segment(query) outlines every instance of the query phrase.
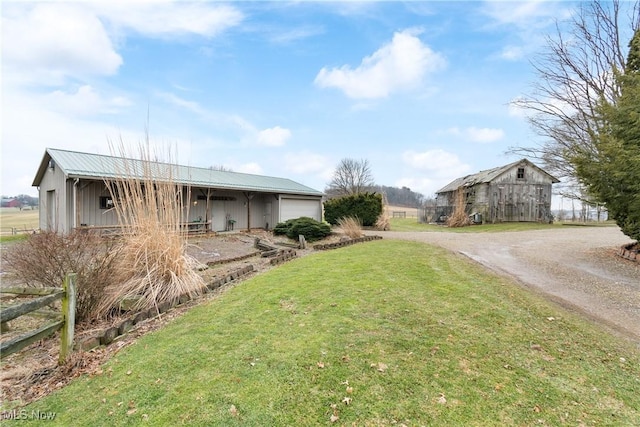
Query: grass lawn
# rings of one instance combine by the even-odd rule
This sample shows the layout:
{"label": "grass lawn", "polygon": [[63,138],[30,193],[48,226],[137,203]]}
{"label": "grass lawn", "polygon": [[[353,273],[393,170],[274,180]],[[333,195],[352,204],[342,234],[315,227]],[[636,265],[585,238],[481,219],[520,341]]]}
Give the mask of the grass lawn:
{"label": "grass lawn", "polygon": [[310,255],[253,278],[190,310],[161,330],[145,336],[110,360],[99,375],[78,379],[64,389],[26,408],[28,415],[34,411],[58,413],[54,421],[46,425],[81,426],[155,425],[244,426],[306,426],[329,425],[385,426],[593,425],[602,426],[640,425],[640,351],[630,343],[615,338],[580,318],[457,256],[440,249],[414,242],[383,240]]}

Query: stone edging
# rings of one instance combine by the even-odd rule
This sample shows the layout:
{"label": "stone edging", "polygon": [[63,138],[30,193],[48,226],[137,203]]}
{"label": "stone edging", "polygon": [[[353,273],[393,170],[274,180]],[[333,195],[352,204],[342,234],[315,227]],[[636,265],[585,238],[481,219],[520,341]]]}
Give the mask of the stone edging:
{"label": "stone edging", "polygon": [[618,255],[623,258],[637,263],[640,262],[640,254],[638,250],[630,249],[638,243],[633,243],[625,245],[621,246],[618,252]]}
{"label": "stone edging", "polygon": [[[157,308],[147,310],[136,313],[124,319],[119,325],[108,328],[79,340],[75,348],[87,351],[101,345],[109,345],[118,337],[124,335],[133,329],[135,325],[145,320],[154,318],[174,307],[184,304],[192,299],[189,295],[183,294],[180,298],[172,303],[168,301],[158,304]],[[223,277],[214,280],[206,286],[208,291],[206,292],[211,292],[254,271],[254,266],[250,264],[242,268],[235,270]]]}
{"label": "stone edging", "polygon": [[296,257],[297,255],[295,250],[291,249],[284,249],[286,250],[281,250],[279,254],[270,260],[270,264],[272,265],[276,265],[290,260]]}
{"label": "stone edging", "polygon": [[338,242],[329,244],[320,244],[312,246],[316,250],[325,250],[334,249],[358,243],[371,241],[374,240],[379,240],[383,237],[376,235],[372,236],[367,236]]}
{"label": "stone edging", "polygon": [[206,265],[210,267],[217,265],[229,263],[244,260],[258,255],[262,252],[258,251],[256,251],[248,254],[239,256],[237,257],[211,261],[206,262]]}

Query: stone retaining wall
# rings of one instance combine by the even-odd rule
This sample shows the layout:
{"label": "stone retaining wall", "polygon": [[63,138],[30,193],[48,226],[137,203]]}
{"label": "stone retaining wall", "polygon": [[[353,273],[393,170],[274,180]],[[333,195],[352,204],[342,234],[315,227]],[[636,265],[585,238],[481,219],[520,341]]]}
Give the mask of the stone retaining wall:
{"label": "stone retaining wall", "polygon": [[383,238],[380,236],[374,235],[372,236],[366,236],[362,237],[338,242],[329,244],[320,244],[312,246],[316,250],[325,250],[334,249],[358,243],[371,241],[374,240],[379,240]]}
{"label": "stone retaining wall", "polygon": [[248,254],[232,258],[228,258],[219,260],[209,261],[205,264],[210,267],[217,265],[229,263],[244,260],[258,255],[262,252],[258,251],[256,251]]}
{"label": "stone retaining wall", "polygon": [[271,265],[275,265],[283,263],[292,259],[296,257],[297,255],[295,250],[290,249],[286,249],[280,251],[279,255],[276,256],[271,259],[270,262]]}
{"label": "stone retaining wall", "polygon": [[[157,308],[150,309],[133,314],[122,320],[118,325],[105,329],[90,336],[79,339],[76,345],[76,349],[80,349],[86,351],[101,345],[109,345],[120,336],[124,335],[131,330],[138,324],[148,319],[154,318],[172,308],[185,303],[191,300],[189,295],[183,294],[179,299],[172,302],[165,302],[158,304]],[[207,286],[209,293],[254,271],[254,265],[247,265],[211,282]]]}
{"label": "stone retaining wall", "polygon": [[640,262],[640,254],[637,249],[631,249],[637,244],[635,243],[630,243],[632,244],[624,245],[619,249],[618,254],[621,257],[634,262]]}

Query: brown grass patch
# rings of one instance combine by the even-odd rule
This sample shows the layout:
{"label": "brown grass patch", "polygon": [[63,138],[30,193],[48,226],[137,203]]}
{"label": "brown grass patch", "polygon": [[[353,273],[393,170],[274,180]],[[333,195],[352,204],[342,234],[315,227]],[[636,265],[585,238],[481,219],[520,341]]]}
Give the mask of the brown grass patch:
{"label": "brown grass patch", "polygon": [[361,237],[363,235],[362,228],[360,221],[357,217],[345,217],[338,219],[338,225],[343,233],[352,239]]}

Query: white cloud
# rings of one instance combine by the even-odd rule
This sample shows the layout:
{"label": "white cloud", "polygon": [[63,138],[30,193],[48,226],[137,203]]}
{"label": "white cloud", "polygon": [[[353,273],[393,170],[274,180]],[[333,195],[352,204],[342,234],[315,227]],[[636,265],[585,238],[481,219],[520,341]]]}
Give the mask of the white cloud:
{"label": "white cloud", "polygon": [[549,2],[545,0],[535,0],[531,1],[497,2],[486,2],[484,5],[484,12],[493,19],[495,23],[502,25],[513,25],[524,29],[533,27],[540,28],[571,17],[571,5],[568,7],[565,5]]}
{"label": "white cloud", "polygon": [[469,173],[470,166],[462,162],[456,154],[440,149],[434,149],[421,152],[416,152],[412,150],[405,151],[402,156],[404,163],[417,171],[412,172],[410,178],[402,178],[396,181],[396,185],[401,186],[406,186],[427,196],[433,195],[436,191],[455,179]]}
{"label": "white cloud", "polygon": [[364,58],[359,66],[353,70],[349,65],[330,69],[322,68],[314,80],[315,84],[322,88],[333,87],[340,89],[350,98],[359,99],[371,99],[387,97],[391,93],[412,88],[419,86],[426,74],[444,68],[446,61],[440,54],[433,51],[416,36],[420,33],[414,29],[395,33],[391,42],[387,43],[370,56]]}
{"label": "white cloud", "polygon": [[281,44],[287,44],[305,39],[325,33],[325,29],[321,26],[302,26],[304,27],[281,29],[275,29],[267,32],[267,36],[272,43]]}
{"label": "white cloud", "polygon": [[571,17],[574,4],[565,5],[560,2],[551,2],[543,0],[536,0],[532,1],[511,1],[483,2],[483,13],[489,17],[488,28],[502,27],[511,28],[509,42],[497,53],[498,57],[509,61],[522,60],[537,50],[545,41],[544,35],[549,33],[549,29],[557,22],[561,22]]}
{"label": "white cloud", "polygon": [[500,54],[500,57],[507,60],[518,60],[524,58],[526,54],[525,50],[522,46],[518,46],[508,45],[503,48]]}
{"label": "white cloud", "polygon": [[71,93],[60,90],[57,90],[45,96],[42,101],[52,110],[75,115],[87,116],[98,113],[105,113],[109,114],[117,112],[123,108],[132,105],[131,101],[123,96],[114,96],[107,99],[90,85],[82,85],[75,92]]}
{"label": "white cloud", "polygon": [[2,16],[3,56],[3,68],[7,67],[10,72],[18,81],[36,82],[47,84],[58,83],[66,77],[84,77],[92,75],[113,75],[123,63],[122,58],[116,51],[101,21],[93,14],[84,8],[66,4],[38,3],[30,7],[10,7]]}
{"label": "white cloud", "polygon": [[197,2],[150,1],[146,2],[103,2],[39,3],[31,2],[2,4],[3,72],[10,75],[15,82],[47,84],[61,84],[69,77],[83,80],[90,76],[116,74],[123,62],[123,58],[117,51],[118,43],[125,39],[127,32],[136,32],[150,37],[174,39],[182,35],[198,35],[204,37],[213,37],[243,21],[244,15],[234,6]]}
{"label": "white cloud", "polygon": [[[522,96],[518,96],[510,101],[508,108],[508,112],[509,116],[513,117],[526,118],[531,117],[539,113],[536,108],[529,109],[525,107],[528,97]],[[559,99],[546,98],[542,98],[539,104],[543,104],[548,111],[561,112],[563,114],[570,115],[575,112],[575,108],[570,104]],[[539,108],[538,103],[531,100],[534,108],[537,104]]]}
{"label": "white cloud", "polygon": [[308,151],[303,151],[294,153],[293,152],[287,153],[283,156],[285,170],[297,174],[313,174],[320,173],[324,178],[327,170],[333,171],[330,165],[329,160],[326,156]]}
{"label": "white cloud", "polygon": [[504,137],[504,132],[502,129],[486,128],[482,128],[470,127],[466,129],[466,133],[469,138],[472,142],[485,143],[489,143],[497,141]]}
{"label": "white cloud", "polygon": [[211,126],[225,129],[230,128],[235,131],[239,131],[245,134],[241,139],[245,144],[255,144],[259,133],[254,125],[244,118],[236,114],[225,113],[209,109],[203,107],[197,102],[191,101],[178,96],[172,93],[164,92],[160,92],[156,95],[170,104],[195,114],[203,121],[207,122]]}
{"label": "white cloud", "polygon": [[504,132],[502,129],[469,127],[462,130],[456,127],[454,127],[447,130],[447,133],[452,135],[459,136],[471,142],[482,143],[488,143],[495,142],[502,139],[504,136]]}
{"label": "white cloud", "polygon": [[518,104],[525,101],[525,97],[516,97],[509,102],[508,107],[508,115],[512,117],[524,118],[528,117],[527,110]]}
{"label": "white cloud", "polygon": [[394,185],[398,187],[406,187],[411,189],[412,191],[417,192],[422,194],[426,197],[433,197],[436,191],[446,185],[446,183],[442,185],[439,183],[443,181],[434,180],[427,178],[402,178],[395,181]]}
{"label": "white cloud", "polygon": [[444,175],[449,176],[453,175],[458,176],[464,174],[469,170],[469,166],[461,162],[457,155],[446,151],[442,149],[435,149],[422,152],[416,152],[412,150],[405,151],[402,156],[403,161],[408,165],[415,169],[428,171],[436,176],[440,177]]}
{"label": "white cloud", "polygon": [[279,126],[275,126],[258,132],[257,140],[259,145],[267,146],[272,147],[277,147],[285,145],[291,136],[291,132],[289,129],[283,128]]}
{"label": "white cloud", "polygon": [[100,2],[92,5],[97,13],[109,20],[116,28],[123,27],[145,35],[165,38],[171,36],[190,34],[194,34],[206,37],[213,37],[230,28],[239,24],[244,18],[243,14],[235,7],[228,5],[202,2],[154,1],[149,2],[137,1],[135,2]]}
{"label": "white cloud", "polygon": [[252,174],[260,174],[264,173],[262,168],[258,163],[254,162],[250,162],[248,163],[242,164],[236,167],[232,167],[233,170],[237,172]]}

